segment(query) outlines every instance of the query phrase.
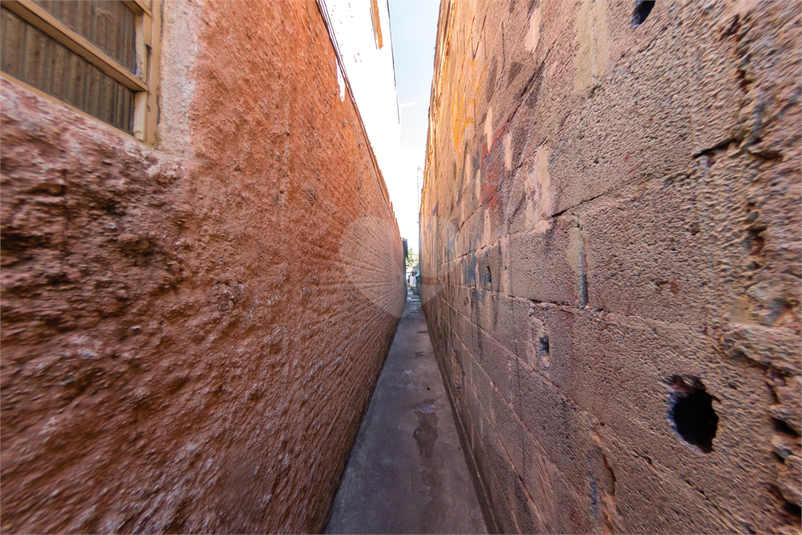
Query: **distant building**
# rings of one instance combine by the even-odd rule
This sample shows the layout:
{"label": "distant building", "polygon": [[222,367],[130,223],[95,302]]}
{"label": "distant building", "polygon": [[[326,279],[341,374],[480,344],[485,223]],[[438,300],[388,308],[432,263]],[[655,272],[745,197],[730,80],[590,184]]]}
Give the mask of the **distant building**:
{"label": "distant building", "polygon": [[367,132],[391,194],[398,180],[404,180],[398,175],[397,162],[400,152],[400,124],[390,27],[388,0],[324,0],[341,55],[348,80],[352,89]]}

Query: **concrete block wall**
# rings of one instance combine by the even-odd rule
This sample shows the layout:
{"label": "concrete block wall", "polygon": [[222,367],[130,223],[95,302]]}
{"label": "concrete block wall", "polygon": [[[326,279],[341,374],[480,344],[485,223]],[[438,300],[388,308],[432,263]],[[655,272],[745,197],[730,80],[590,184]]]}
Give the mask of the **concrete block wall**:
{"label": "concrete block wall", "polygon": [[377,173],[352,100],[340,98],[335,54],[315,2],[167,0],[163,5],[159,144],[151,147],[4,78],[0,95],[2,130],[2,316],[1,521],[3,533],[99,532],[248,533],[320,531],[405,301],[401,242],[381,174]]}
{"label": "concrete block wall", "polygon": [[421,215],[422,300],[437,354],[493,530],[530,533],[619,532],[662,533],[708,532],[797,533],[800,529],[800,253],[802,246],[800,151],[800,2],[656,2],[599,0],[510,2],[445,0],[441,3]]}

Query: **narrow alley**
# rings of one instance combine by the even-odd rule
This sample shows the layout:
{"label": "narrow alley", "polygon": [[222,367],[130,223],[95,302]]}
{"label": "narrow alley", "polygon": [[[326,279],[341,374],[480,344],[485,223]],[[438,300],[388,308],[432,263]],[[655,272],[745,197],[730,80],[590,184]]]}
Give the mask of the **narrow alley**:
{"label": "narrow alley", "polygon": [[802,0],[1,0],[0,5],[0,533],[539,533],[754,533],[802,535]]}
{"label": "narrow alley", "polygon": [[482,515],[435,357],[418,296],[410,292],[399,326],[350,455],[339,490],[335,496],[326,533],[488,533]]}

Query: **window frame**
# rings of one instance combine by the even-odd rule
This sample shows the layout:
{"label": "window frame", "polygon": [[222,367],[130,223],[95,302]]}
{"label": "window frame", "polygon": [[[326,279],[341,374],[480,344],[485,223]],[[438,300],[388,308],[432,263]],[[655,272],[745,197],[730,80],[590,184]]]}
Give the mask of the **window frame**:
{"label": "window frame", "polygon": [[[93,44],[87,39],[70,28],[47,10],[32,0],[2,0],[2,6],[84,59],[107,75],[134,92],[133,126],[132,133],[135,138],[150,144],[155,144],[158,114],[158,99],[161,14],[161,0],[119,0],[135,12],[136,64],[136,74],[131,72]],[[56,97],[36,89],[3,71],[2,77],[8,79],[89,117],[107,124],[99,119],[62,101]],[[131,134],[108,125],[126,134]]]}

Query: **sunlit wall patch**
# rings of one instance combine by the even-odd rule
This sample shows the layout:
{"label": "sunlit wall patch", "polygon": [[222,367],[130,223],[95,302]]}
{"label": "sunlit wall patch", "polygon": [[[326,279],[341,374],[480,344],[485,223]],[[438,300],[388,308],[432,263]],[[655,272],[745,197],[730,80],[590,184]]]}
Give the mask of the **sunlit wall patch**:
{"label": "sunlit wall patch", "polygon": [[337,78],[339,89],[340,100],[344,102],[345,96],[345,86],[344,77],[341,68],[339,64],[337,64]]}

